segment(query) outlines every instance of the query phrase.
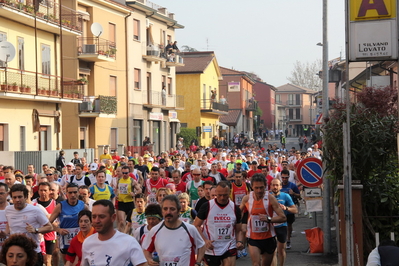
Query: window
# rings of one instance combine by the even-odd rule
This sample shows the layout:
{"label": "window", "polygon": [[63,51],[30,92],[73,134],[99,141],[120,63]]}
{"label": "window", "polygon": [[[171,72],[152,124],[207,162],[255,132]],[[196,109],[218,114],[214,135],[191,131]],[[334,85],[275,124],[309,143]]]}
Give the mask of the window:
{"label": "window", "polygon": [[110,137],[111,138],[110,141],[110,150],[113,151],[117,150],[117,130],[119,129],[115,128],[111,128]]}
{"label": "window", "polygon": [[297,119],[301,119],[301,115],[300,110],[298,107],[296,110],[295,108],[296,118]]}
{"label": "window", "polygon": [[162,88],[165,88],[166,90],[166,76],[162,75]]}
{"label": "window", "polygon": [[50,62],[51,56],[51,49],[49,45],[42,44],[41,46],[42,56],[42,74],[49,75],[51,75],[51,70],[50,72],[51,66],[51,60]]}
{"label": "window", "polygon": [[79,136],[80,148],[81,149],[85,149],[86,147],[85,137],[86,135],[86,128],[82,127],[84,128],[80,128]]}
{"label": "window", "polygon": [[0,151],[5,151],[5,126],[4,124],[0,124]]}
{"label": "window", "polygon": [[18,37],[18,69],[23,70],[25,70],[24,65],[24,39],[20,37]]}
{"label": "window", "polygon": [[116,46],[116,25],[112,23],[109,23],[109,37],[110,45],[114,47]]}
{"label": "window", "polygon": [[140,41],[140,21],[135,19],[133,21],[133,39],[137,41]]}
{"label": "window", "polygon": [[141,70],[135,68],[134,71],[134,89],[139,90],[141,89],[141,79],[140,74],[141,76]]}
{"label": "window", "polygon": [[5,41],[7,41],[7,34],[5,32],[1,32],[0,30],[0,42]]}
{"label": "window", "polygon": [[149,72],[147,72],[147,90],[150,91],[151,89],[151,84],[152,86],[151,82],[152,83],[151,77],[151,73]]}
{"label": "window", "polygon": [[39,139],[39,143],[40,151],[50,150],[49,139],[49,134],[48,134],[50,131],[48,126],[40,126]]}
{"label": "window", "polygon": [[109,96],[118,96],[116,95],[117,91],[117,77],[115,76],[110,76],[109,85],[110,90],[109,92]]}
{"label": "window", "polygon": [[289,119],[292,120],[297,120],[301,119],[301,115],[300,108],[292,108],[294,109],[289,109]]}
{"label": "window", "polygon": [[26,151],[26,139],[25,126],[20,126],[20,151]]}
{"label": "window", "polygon": [[167,39],[169,45],[170,42],[172,42],[172,36],[171,35],[167,35]]}
{"label": "window", "polygon": [[167,85],[168,95],[172,95],[172,80],[173,79],[169,78],[167,80]]}
{"label": "window", "polygon": [[141,146],[142,140],[142,121],[140,120],[133,120],[133,146]]}
{"label": "window", "polygon": [[281,103],[281,95],[277,94],[275,95],[276,103]]}

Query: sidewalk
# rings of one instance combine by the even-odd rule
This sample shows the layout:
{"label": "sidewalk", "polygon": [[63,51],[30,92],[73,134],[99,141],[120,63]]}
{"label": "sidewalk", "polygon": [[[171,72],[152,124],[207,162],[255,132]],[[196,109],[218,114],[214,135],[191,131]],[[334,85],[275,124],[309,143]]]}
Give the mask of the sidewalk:
{"label": "sidewalk", "polygon": [[[291,238],[291,244],[292,248],[287,251],[287,255],[286,259],[285,266],[324,266],[331,265],[338,266],[338,257],[336,254],[336,249],[335,234],[332,230],[333,244],[332,244],[335,255],[331,255],[325,256],[322,254],[315,254],[305,253],[308,248],[309,248],[309,244],[303,231],[314,227],[314,215],[312,219],[310,219],[306,215],[300,214],[296,219],[293,225],[294,232]],[[248,254],[248,256],[243,258],[238,259],[236,264],[237,266],[252,265],[251,261]],[[323,214],[321,212],[317,214],[317,223],[318,227],[322,227],[323,218]]]}

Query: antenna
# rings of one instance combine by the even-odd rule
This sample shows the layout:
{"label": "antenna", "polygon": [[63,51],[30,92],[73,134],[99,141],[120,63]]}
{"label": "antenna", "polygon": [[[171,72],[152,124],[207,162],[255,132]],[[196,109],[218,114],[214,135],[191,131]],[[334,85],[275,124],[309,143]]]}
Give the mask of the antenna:
{"label": "antenna", "polygon": [[0,42],[0,61],[3,61],[7,63],[13,60],[16,54],[16,52],[15,48],[13,44],[7,41],[2,41],[4,42]]}
{"label": "antenna", "polygon": [[96,36],[98,38],[103,32],[103,28],[101,24],[96,22],[91,25],[91,30],[92,34]]}

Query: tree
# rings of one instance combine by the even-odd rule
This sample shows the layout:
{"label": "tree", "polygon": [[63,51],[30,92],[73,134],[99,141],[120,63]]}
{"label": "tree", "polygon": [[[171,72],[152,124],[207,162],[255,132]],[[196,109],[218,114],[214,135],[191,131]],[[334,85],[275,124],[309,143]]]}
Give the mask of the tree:
{"label": "tree", "polygon": [[181,51],[184,52],[194,52],[198,50],[194,48],[187,45],[184,45],[181,47]]}
{"label": "tree", "polygon": [[318,76],[322,69],[322,62],[320,59],[311,63],[307,62],[303,63],[299,61],[295,61],[294,68],[291,72],[291,76],[286,78],[293,84],[316,91],[320,91],[322,87],[322,79]]}

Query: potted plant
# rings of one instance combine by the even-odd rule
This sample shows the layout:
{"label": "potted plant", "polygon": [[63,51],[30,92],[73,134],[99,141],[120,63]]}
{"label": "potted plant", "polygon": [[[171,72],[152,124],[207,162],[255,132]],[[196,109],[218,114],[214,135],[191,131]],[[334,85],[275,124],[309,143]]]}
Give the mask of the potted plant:
{"label": "potted plant", "polygon": [[26,86],[27,85],[23,84],[19,87],[20,92],[22,93],[26,92]]}
{"label": "potted plant", "polygon": [[98,54],[101,55],[105,55],[105,52],[102,50],[98,50]]}
{"label": "potted plant", "polygon": [[14,82],[11,87],[12,91],[18,91],[19,89],[19,87],[16,82]]}
{"label": "potted plant", "polygon": [[40,17],[44,17],[44,13],[40,12],[36,12],[36,16]]}
{"label": "potted plant", "polygon": [[30,86],[26,86],[26,88],[25,92],[27,93],[31,93],[31,87]]}
{"label": "potted plant", "polygon": [[7,91],[8,89],[8,84],[5,82],[4,81],[2,85],[1,83],[0,89],[1,87],[1,91]]}
{"label": "potted plant", "polygon": [[84,85],[88,83],[88,80],[84,77],[83,77],[79,79],[78,78],[77,83],[79,85]]}
{"label": "potted plant", "polygon": [[53,89],[51,92],[51,95],[54,96],[58,96],[58,90],[57,89]]}
{"label": "potted plant", "polygon": [[117,49],[115,48],[111,48],[109,51],[110,58],[111,57],[115,57]]}

